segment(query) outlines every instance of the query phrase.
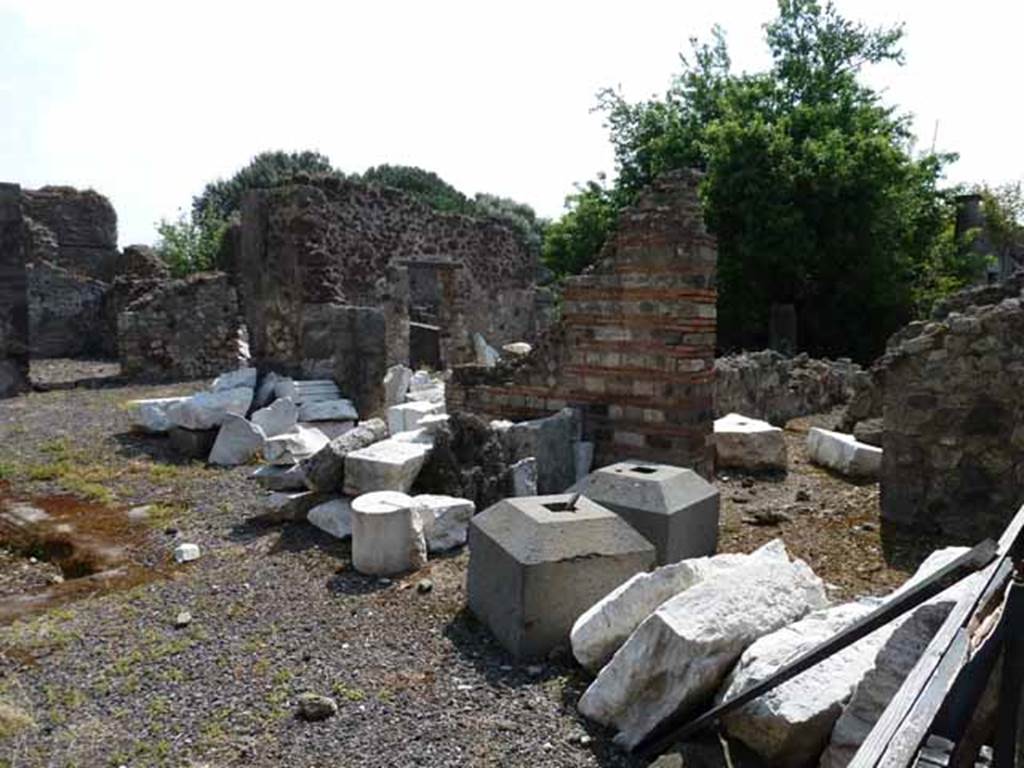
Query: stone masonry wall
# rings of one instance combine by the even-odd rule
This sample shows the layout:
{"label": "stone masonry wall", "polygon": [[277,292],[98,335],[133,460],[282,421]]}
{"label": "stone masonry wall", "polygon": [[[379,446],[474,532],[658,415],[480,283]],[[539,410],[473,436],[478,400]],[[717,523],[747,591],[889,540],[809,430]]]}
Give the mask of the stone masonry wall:
{"label": "stone masonry wall", "polygon": [[82,275],[75,274],[48,261],[34,260],[27,265],[29,299],[30,347],[32,357],[57,357],[102,354],[107,346],[107,337],[112,335],[103,310],[108,284]]}
{"label": "stone masonry wall", "polygon": [[[298,359],[302,344],[298,334],[304,305],[330,304],[382,308],[398,299],[389,292],[388,266],[398,260],[433,265],[416,272],[415,293],[401,299],[409,306],[442,287],[448,264],[458,264],[456,293],[460,299],[459,333],[479,332],[496,344],[533,337],[536,327],[534,279],[538,262],[514,232],[499,221],[439,213],[397,190],[328,177],[305,177],[295,186],[251,192],[244,201],[237,259],[239,284],[256,357]],[[468,353],[472,346],[467,342],[450,347]],[[445,273],[430,275],[435,268]]]}
{"label": "stone masonry wall", "polygon": [[118,337],[122,372],[128,376],[157,379],[209,377],[237,367],[241,359],[242,328],[236,292],[224,273],[200,273],[184,279],[161,282],[149,292],[133,301],[118,317]]}
{"label": "stone masonry wall", "polygon": [[698,173],[677,171],[658,180],[632,207],[621,214],[617,234],[605,247],[595,268],[565,281],[561,321],[544,335],[528,357],[490,369],[476,366],[458,366],[448,389],[448,409],[517,420],[549,415],[568,405],[582,409],[584,435],[596,442],[596,463],[603,464],[630,457],[688,466],[708,477],[712,470],[711,434],[713,410],[712,396],[716,317],[716,243],[704,227],[696,192]]}
{"label": "stone masonry wall", "polygon": [[715,417],[734,412],[782,426],[791,418],[824,412],[847,402],[851,396],[856,378],[863,370],[849,359],[831,360],[811,358],[806,354],[789,357],[770,349],[756,352],[735,354],[715,360]]}
{"label": "stone masonry wall", "polygon": [[111,280],[110,270],[117,257],[117,218],[115,210],[107,198],[97,192],[60,186],[49,186],[36,190],[23,190],[22,195],[22,206],[25,217],[49,230],[57,246],[52,259],[56,264],[70,271],[105,281]]}
{"label": "stone masonry wall", "polygon": [[[994,292],[989,290],[963,294],[948,303],[952,309],[939,321],[911,324],[891,339],[885,356],[875,365],[883,371],[883,460],[881,486],[882,522],[973,543],[984,536],[997,535],[1024,501],[1024,335],[1023,275]],[[970,298],[988,303],[972,306]]]}
{"label": "stone masonry wall", "polygon": [[21,191],[18,185],[0,183],[0,397],[11,397],[29,388],[28,298],[27,291],[25,231],[20,203]]}

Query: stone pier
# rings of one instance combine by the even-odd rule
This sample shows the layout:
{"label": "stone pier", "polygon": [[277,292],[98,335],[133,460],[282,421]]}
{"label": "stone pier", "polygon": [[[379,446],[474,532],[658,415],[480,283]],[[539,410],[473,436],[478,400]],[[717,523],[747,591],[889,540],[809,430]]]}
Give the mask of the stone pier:
{"label": "stone pier", "polygon": [[25,234],[21,208],[21,191],[19,185],[0,183],[0,397],[12,396],[29,389],[29,329]]}

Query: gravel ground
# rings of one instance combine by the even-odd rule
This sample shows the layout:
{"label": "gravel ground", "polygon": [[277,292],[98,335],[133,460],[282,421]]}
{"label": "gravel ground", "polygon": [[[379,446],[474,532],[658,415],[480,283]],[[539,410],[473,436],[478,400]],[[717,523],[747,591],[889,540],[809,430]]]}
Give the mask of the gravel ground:
{"label": "gravel ground", "polygon": [[[465,552],[432,561],[423,571],[392,581],[369,579],[351,571],[348,546],[307,525],[260,527],[246,522],[256,511],[260,490],[247,479],[251,467],[223,471],[175,461],[162,438],[130,434],[124,400],[189,392],[205,382],[155,386],[128,385],[116,379],[116,367],[97,368],[80,361],[48,361],[32,371],[37,381],[59,382],[59,386],[0,403],[0,475],[8,495],[39,497],[66,491],[119,509],[149,503],[153,510],[145,538],[132,549],[132,557],[152,578],[53,602],[48,610],[0,627],[0,738],[20,714],[32,722],[0,742],[0,766],[264,766],[289,765],[382,766],[636,766],[645,764],[613,747],[610,734],[579,719],[573,707],[588,680],[568,659],[557,658],[536,666],[516,665],[465,610]],[[885,592],[901,581],[920,554],[900,543],[883,543],[879,537],[877,485],[854,486],[807,465],[802,452],[802,422],[787,433],[794,467],[787,478],[730,476],[723,480],[722,551],[748,551],[778,534],[842,595]],[[0,549],[0,599],[45,588],[54,581],[54,565]],[[334,697],[339,715],[317,724],[294,717],[297,697],[307,691]],[[199,543],[202,559],[184,566],[169,566],[169,552],[181,540]],[[784,510],[791,519],[766,525],[757,510]],[[176,616],[186,610],[193,617],[187,626],[176,627]],[[422,578],[433,582],[429,593],[415,588]],[[894,554],[891,568],[882,553]]]}

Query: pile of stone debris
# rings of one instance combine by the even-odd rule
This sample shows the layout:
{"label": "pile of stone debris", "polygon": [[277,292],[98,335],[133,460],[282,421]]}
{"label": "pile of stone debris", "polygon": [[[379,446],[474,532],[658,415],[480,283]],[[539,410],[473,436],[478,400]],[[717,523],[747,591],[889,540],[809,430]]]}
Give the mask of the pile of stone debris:
{"label": "pile of stone debris", "polygon": [[[589,471],[593,446],[581,440],[578,414],[570,410],[542,419],[515,424],[507,422],[484,423],[463,414],[449,428],[445,406],[445,384],[441,376],[400,366],[390,368],[383,382],[386,406],[383,416],[363,420],[332,380],[296,380],[268,372],[260,378],[254,368],[242,368],[219,376],[207,390],[191,396],[131,401],[134,427],[149,433],[166,433],[180,454],[224,467],[263,462],[251,475],[267,491],[258,519],[268,523],[308,522],[336,537],[352,540],[352,565],[363,574],[386,576],[420,568],[429,554],[466,544],[468,525],[481,500],[537,494],[538,489],[564,489]],[[412,493],[422,473],[429,492]]]}
{"label": "pile of stone debris", "polygon": [[[825,585],[803,561],[791,559],[779,539],[750,554],[724,554],[685,560],[634,576],[579,616],[571,632],[572,651],[580,664],[597,676],[577,703],[582,715],[619,731],[615,742],[632,749],[673,713],[696,713],[713,703],[727,701],[769,677],[793,659],[831,637],[965,553],[965,548],[950,548],[934,552],[904,586],[888,598],[865,598],[839,605],[829,605]],[[961,594],[975,575],[725,717],[723,728],[771,765],[821,765],[833,768],[847,765]]]}

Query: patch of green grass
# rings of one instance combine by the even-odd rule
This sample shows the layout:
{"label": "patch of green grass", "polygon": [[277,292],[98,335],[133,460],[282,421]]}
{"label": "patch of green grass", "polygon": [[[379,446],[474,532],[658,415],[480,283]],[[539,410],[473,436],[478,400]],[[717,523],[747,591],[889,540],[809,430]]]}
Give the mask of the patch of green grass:
{"label": "patch of green grass", "polygon": [[55,455],[62,455],[67,454],[70,449],[70,447],[66,438],[62,437],[45,442],[40,446],[40,450],[44,453]]}
{"label": "patch of green grass", "polygon": [[32,717],[24,711],[6,702],[0,701],[0,740],[5,740],[25,730],[35,727],[35,723]]}
{"label": "patch of green grass", "polygon": [[333,685],[332,691],[339,697],[352,702],[363,702],[366,698],[366,693],[362,688],[349,687],[339,681]]}
{"label": "patch of green grass", "polygon": [[8,480],[15,476],[17,472],[17,468],[15,464],[7,462],[0,462],[0,481],[4,480]]}

